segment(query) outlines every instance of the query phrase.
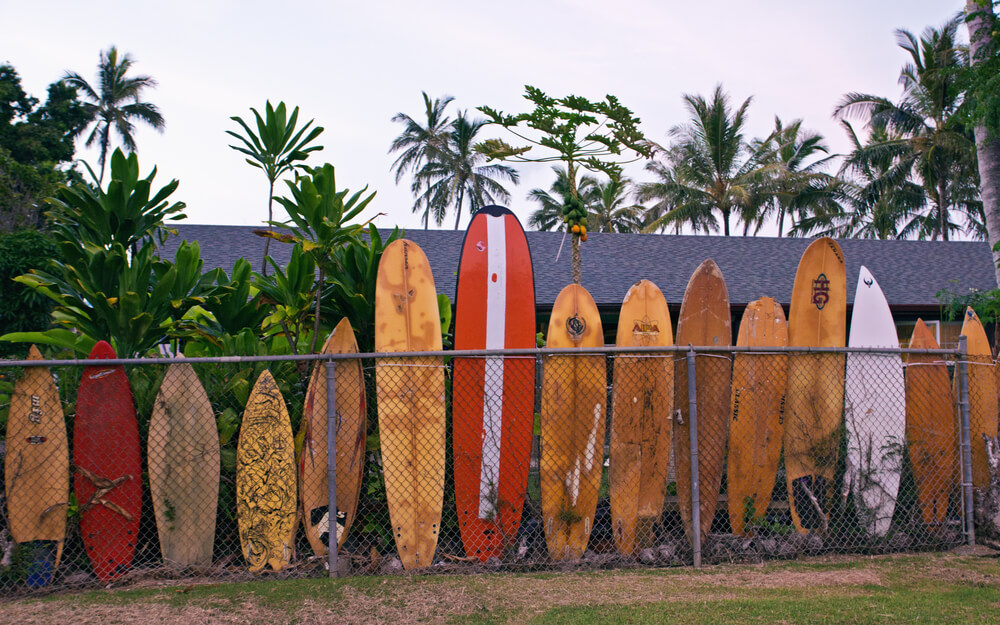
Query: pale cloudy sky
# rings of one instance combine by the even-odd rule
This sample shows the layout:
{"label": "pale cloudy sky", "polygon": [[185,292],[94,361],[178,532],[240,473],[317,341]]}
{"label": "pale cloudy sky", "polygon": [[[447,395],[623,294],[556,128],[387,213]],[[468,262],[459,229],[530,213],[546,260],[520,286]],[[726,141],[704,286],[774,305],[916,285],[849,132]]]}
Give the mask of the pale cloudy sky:
{"label": "pale cloudy sky", "polygon": [[[267,99],[300,106],[303,119],[313,118],[326,129],[321,138],[325,149],[311,157],[310,164],[334,163],[339,185],[354,190],[366,185],[378,192],[372,211],[386,213],[376,224],[417,227],[407,180],[395,185],[386,149],[401,128],[389,120],[398,111],[422,117],[422,89],[434,97],[449,94],[460,109],[489,105],[511,113],[526,110],[522,86],[530,83],[557,97],[571,93],[597,99],[612,93],[641,118],[646,136],[666,144],[668,129],[687,120],[681,94],[709,94],[720,81],[736,104],[751,95],[749,137],[767,135],[777,114],[785,120],[804,118],[806,127],[823,133],[834,152],[849,147],[830,112],[845,92],[862,91],[898,98],[898,71],[908,56],[896,46],[894,30],[902,27],[918,34],[927,26],[939,27],[965,5],[961,0],[846,0],[839,3],[779,0],[722,0],[717,2],[556,0],[460,1],[281,2],[172,0],[168,2],[0,0],[0,61],[13,63],[29,93],[44,100],[46,85],[73,69],[94,83],[99,51],[113,44],[137,59],[136,72],[154,75],[160,85],[144,97],[159,106],[168,124],[163,135],[141,127],[136,136],[143,173],[156,164],[160,183],[176,177],[182,182],[174,197],[188,203],[189,223],[257,224],[266,218],[267,180],[228,147],[232,115],[250,116],[251,105],[261,111]],[[523,182],[512,190],[511,208],[524,219],[537,207],[524,198],[532,187],[549,187],[553,178],[547,165],[520,166]],[[640,167],[629,171],[638,181],[647,178]],[[95,152],[82,151],[82,157],[96,164]]]}

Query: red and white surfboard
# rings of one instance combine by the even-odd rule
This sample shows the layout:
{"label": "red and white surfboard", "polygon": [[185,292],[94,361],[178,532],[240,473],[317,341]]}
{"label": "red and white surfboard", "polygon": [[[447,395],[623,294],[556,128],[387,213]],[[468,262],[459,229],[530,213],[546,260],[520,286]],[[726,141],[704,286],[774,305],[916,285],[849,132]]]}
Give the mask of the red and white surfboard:
{"label": "red and white surfboard", "polygon": [[[516,541],[527,484],[533,426],[535,382],[535,357],[509,357],[455,358],[453,393],[453,448],[458,518],[466,554],[484,561],[491,557],[499,557]],[[468,228],[460,260],[456,301],[455,349],[480,349],[531,348],[535,346],[535,307],[533,272],[529,248],[519,220],[509,209],[490,205],[476,212]]]}

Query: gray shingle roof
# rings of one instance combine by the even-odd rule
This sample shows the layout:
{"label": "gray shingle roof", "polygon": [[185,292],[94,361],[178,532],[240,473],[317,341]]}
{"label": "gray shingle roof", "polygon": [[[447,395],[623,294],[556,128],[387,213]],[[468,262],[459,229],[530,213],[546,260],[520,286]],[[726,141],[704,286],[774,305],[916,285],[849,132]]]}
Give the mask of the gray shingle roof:
{"label": "gray shingle roof", "polygon": [[[731,303],[737,308],[766,294],[788,305],[799,259],[811,240],[767,237],[654,235],[591,233],[582,245],[584,285],[602,308],[617,309],[629,287],[639,279],[648,278],[658,285],[673,308],[679,306],[690,275],[705,258],[714,258],[727,281]],[[996,288],[989,246],[981,242],[889,241],[845,239],[838,241],[843,249],[848,273],[848,299],[852,301],[860,265],[868,266],[879,282],[892,308],[899,310],[938,310],[937,292],[946,288],[959,292],[970,288],[987,289]],[[181,239],[199,241],[206,269],[217,267],[230,271],[236,258],[245,257],[259,270],[265,241],[251,232],[259,227],[176,224],[179,235],[167,242],[162,255],[171,258]],[[549,308],[562,288],[572,281],[570,240],[567,236],[561,253],[556,261],[563,233],[529,232],[527,236],[534,264],[538,307]],[[454,297],[457,267],[464,231],[411,229],[405,235],[420,246],[429,258],[438,292]],[[272,241],[270,253],[280,264],[286,263],[292,246]]]}

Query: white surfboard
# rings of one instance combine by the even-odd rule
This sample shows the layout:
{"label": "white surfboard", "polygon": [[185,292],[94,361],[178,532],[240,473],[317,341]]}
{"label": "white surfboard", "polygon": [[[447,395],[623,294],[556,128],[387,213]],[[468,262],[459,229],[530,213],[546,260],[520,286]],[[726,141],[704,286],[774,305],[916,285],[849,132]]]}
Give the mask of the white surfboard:
{"label": "white surfboard", "polygon": [[[845,389],[845,417],[847,436],[847,465],[845,487],[850,487],[861,526],[870,537],[883,537],[889,530],[898,494],[905,432],[905,390],[902,360],[898,354],[851,353],[847,357]],[[883,292],[868,269],[861,266],[851,321],[849,347],[899,348],[898,339],[892,316]]]}

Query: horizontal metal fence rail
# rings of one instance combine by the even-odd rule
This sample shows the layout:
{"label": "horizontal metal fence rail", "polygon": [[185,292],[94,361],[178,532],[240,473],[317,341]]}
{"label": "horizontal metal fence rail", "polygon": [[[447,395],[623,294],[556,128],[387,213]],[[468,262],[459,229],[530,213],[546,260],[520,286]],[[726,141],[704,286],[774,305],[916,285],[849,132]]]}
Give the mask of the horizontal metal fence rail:
{"label": "horizontal metal fence rail", "polygon": [[[248,357],[0,361],[0,422],[6,422],[0,529],[0,597],[159,578],[229,580],[423,571],[446,572],[695,565],[705,562],[754,561],[823,552],[876,553],[950,548],[973,538],[972,492],[980,483],[977,437],[996,428],[996,389],[989,397],[980,375],[990,363],[965,356],[963,349],[756,348],[680,346],[481,350]],[[43,424],[65,437],[65,450],[38,462],[37,451],[54,447],[59,435],[33,431]],[[95,415],[135,429],[88,432]],[[132,399],[110,383],[120,366]]]}

